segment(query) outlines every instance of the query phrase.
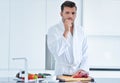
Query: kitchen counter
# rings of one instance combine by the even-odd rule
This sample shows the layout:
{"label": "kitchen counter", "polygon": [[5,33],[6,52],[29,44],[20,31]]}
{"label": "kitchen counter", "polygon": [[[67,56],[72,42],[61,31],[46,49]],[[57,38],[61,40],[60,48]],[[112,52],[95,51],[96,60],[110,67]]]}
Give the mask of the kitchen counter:
{"label": "kitchen counter", "polygon": [[[94,78],[95,81],[93,82],[79,82],[80,83],[120,83],[120,78]],[[6,77],[2,78],[1,76],[0,81],[0,83],[25,83],[23,82],[17,82],[14,80],[12,79],[14,78],[4,78]],[[41,82],[27,82],[30,83],[43,83]],[[68,83],[73,83],[73,82],[67,82]],[[61,83],[65,83],[63,82],[58,82]],[[74,82],[75,83],[79,83],[78,82]],[[44,83],[46,83],[45,81]],[[49,82],[48,81],[48,83],[49,83]],[[52,83],[53,83],[53,82],[52,81]]]}

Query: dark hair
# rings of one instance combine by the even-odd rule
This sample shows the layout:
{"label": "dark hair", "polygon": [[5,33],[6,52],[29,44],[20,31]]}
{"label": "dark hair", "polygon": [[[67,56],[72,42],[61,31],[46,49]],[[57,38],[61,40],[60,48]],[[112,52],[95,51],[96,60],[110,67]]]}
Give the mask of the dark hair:
{"label": "dark hair", "polygon": [[61,11],[65,10],[64,9],[64,7],[68,7],[73,8],[74,6],[77,10],[76,4],[74,2],[70,1],[65,1],[61,6]]}

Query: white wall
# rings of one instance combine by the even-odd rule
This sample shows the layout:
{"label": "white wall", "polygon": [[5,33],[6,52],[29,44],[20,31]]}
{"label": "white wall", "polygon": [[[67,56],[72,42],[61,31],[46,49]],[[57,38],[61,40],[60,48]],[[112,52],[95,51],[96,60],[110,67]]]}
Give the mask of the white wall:
{"label": "white wall", "polygon": [[28,61],[28,69],[29,71],[33,71],[44,70],[45,68],[45,42],[46,24],[46,12],[45,8],[46,5],[45,0],[1,0],[0,3],[0,76],[8,75],[8,70],[10,76],[12,76],[16,73],[13,73],[14,71],[17,72],[21,69],[25,68],[24,67],[24,61],[13,61],[12,58],[26,57]]}
{"label": "white wall", "polygon": [[84,0],[84,10],[83,14],[84,16],[83,20],[83,24],[85,28],[86,32],[88,36],[89,52],[90,64],[92,68],[101,68],[99,67],[106,68],[120,68],[120,62],[119,58],[120,52],[119,53],[120,45],[120,12],[120,1],[118,0]]}

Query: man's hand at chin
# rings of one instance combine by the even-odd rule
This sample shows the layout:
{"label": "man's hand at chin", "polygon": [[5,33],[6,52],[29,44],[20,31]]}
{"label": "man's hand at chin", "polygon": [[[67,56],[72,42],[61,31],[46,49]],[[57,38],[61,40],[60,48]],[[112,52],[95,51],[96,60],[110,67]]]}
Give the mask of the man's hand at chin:
{"label": "man's hand at chin", "polygon": [[71,76],[74,78],[87,78],[89,76],[88,72],[87,72],[83,70],[80,70],[78,71],[74,74]]}

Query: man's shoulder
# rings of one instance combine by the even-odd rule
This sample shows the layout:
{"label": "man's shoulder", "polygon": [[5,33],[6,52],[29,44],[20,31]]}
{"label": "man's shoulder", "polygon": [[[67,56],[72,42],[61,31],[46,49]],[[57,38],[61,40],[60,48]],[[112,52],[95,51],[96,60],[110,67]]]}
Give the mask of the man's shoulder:
{"label": "man's shoulder", "polygon": [[60,23],[57,23],[53,25],[48,29],[48,31],[51,30],[49,31],[53,30],[55,31],[55,30],[59,29],[60,25]]}
{"label": "man's shoulder", "polygon": [[58,31],[60,24],[61,23],[57,23],[48,28],[47,34],[50,33],[48,34],[56,33],[54,32]]}
{"label": "man's shoulder", "polygon": [[51,26],[49,29],[54,29],[58,27],[59,25],[59,23],[56,24]]}

